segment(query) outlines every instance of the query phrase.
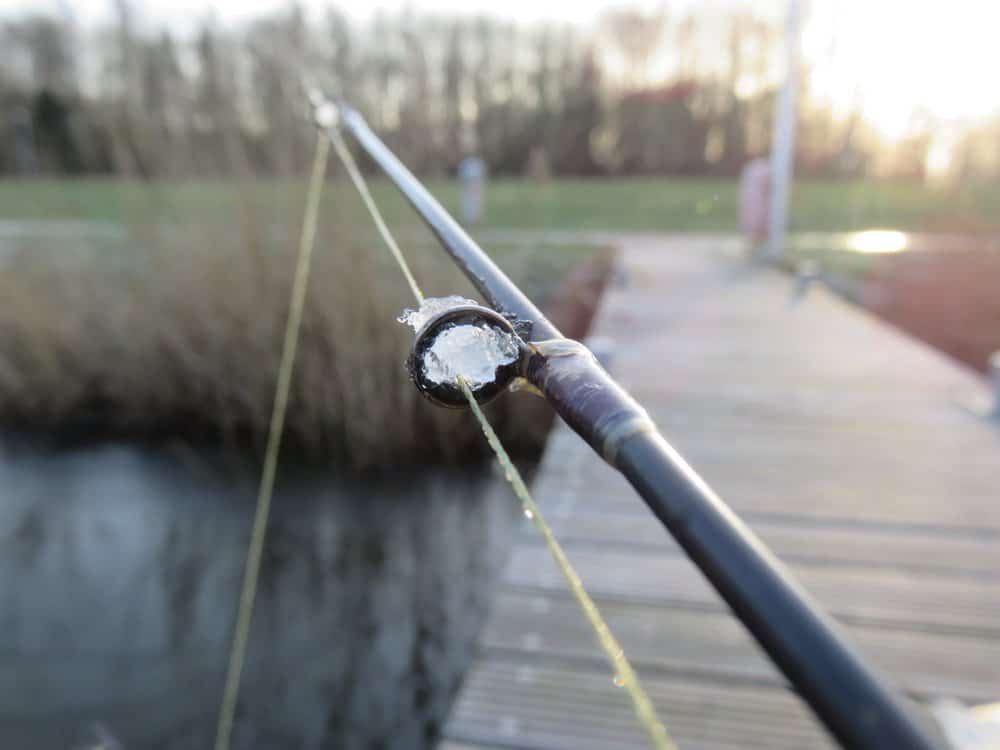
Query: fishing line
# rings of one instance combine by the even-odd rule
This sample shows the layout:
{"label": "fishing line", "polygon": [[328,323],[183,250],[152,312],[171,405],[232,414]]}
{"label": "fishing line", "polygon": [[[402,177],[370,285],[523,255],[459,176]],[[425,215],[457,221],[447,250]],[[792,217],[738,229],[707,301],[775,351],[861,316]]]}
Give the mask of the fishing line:
{"label": "fishing line", "polygon": [[241,678],[252,619],[252,614],[273,493],[278,460],[310,272],[320,199],[329,152],[330,141],[320,133],[318,137],[309,185],[294,277],[283,340],[282,350],[261,478],[258,493],[236,622],[214,746],[215,750],[229,750]]}
{"label": "fishing line", "polygon": [[[568,584],[572,594],[585,616],[614,671],[614,684],[625,689],[631,700],[636,717],[647,733],[651,746],[657,750],[678,750],[658,717],[655,708],[620,646],[563,550],[518,471],[476,400],[465,378],[460,376],[458,382],[487,440],[503,469],[506,477],[521,504],[524,515],[534,522],[554,560]],[[417,284],[402,252],[384,221],[367,187],[366,183],[337,127],[324,128],[392,254],[411,288],[418,304],[424,302],[424,296]]]}
{"label": "fishing line", "polygon": [[658,750],[676,750],[648,695],[595,603],[586,590],[578,574],[568,559],[513,462],[477,402],[466,380],[460,376],[459,383],[486,438],[496,455],[515,494],[521,502],[525,516],[532,520],[566,580],[574,597],[594,632],[601,647],[613,668],[615,684],[625,689],[631,699],[636,716],[647,732],[652,747]]}
{"label": "fishing line", "polygon": [[331,127],[326,131],[353,184],[358,191],[378,230],[401,270],[418,304],[422,303],[425,297],[416,280],[401,250],[383,218],[351,153],[339,131],[336,127]]}

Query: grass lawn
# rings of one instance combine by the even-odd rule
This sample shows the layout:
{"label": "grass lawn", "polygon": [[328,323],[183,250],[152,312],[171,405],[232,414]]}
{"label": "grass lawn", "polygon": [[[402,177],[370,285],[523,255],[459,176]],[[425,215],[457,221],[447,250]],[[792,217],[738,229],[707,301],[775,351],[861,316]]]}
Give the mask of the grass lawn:
{"label": "grass lawn", "polygon": [[[699,178],[653,178],[649,179],[562,179],[543,185],[517,179],[495,180],[489,184],[484,228],[731,232],[737,229],[737,185],[734,180]],[[229,217],[241,205],[293,215],[302,209],[302,185],[298,182],[262,181],[240,185],[225,181],[186,181],[149,186],[137,181],[101,179],[41,180],[0,180],[0,219],[39,219],[54,218],[135,221],[150,215],[183,223],[189,218]],[[801,181],[795,187],[791,217],[792,231],[844,231],[887,226],[910,231],[1000,231],[1000,186],[965,186],[946,190],[913,184],[860,181],[829,182]],[[392,225],[401,226],[414,222],[412,213],[388,182],[374,180],[374,193]],[[454,181],[434,180],[428,185],[450,210],[457,211],[458,191]],[[357,198],[347,185],[339,182],[325,193],[328,203],[356,202]]]}
{"label": "grass lawn", "polygon": [[[207,225],[234,235],[241,223],[274,228],[266,243],[297,233],[304,204],[304,180],[264,180],[239,183],[223,180],[195,180],[157,183],[95,178],[87,179],[0,180],[0,220],[78,219],[117,222],[134,229],[122,247],[133,245],[145,224],[187,236],[186,244],[202,243]],[[738,228],[738,187],[735,180],[700,178],[637,178],[629,179],[559,179],[543,185],[523,179],[499,179],[488,183],[484,229],[733,232]],[[795,187],[791,217],[791,232],[843,232],[882,227],[917,232],[1000,232],[1000,186],[967,186],[951,189],[867,180],[863,181],[800,181]],[[545,254],[537,243],[515,247],[489,243],[490,253],[534,295],[545,296],[547,279],[558,278],[582,256],[580,247],[545,246]],[[382,244],[352,187],[336,176],[324,193],[323,224],[366,244]],[[418,255],[437,255],[436,245],[398,191],[385,179],[372,179],[372,190],[390,225]],[[885,258],[828,247],[800,247],[791,242],[785,262],[793,271],[802,260],[817,260],[824,271],[852,282],[864,278]],[[428,185],[451,212],[458,213],[459,193],[455,180],[431,180]],[[36,245],[51,242],[39,236]]]}

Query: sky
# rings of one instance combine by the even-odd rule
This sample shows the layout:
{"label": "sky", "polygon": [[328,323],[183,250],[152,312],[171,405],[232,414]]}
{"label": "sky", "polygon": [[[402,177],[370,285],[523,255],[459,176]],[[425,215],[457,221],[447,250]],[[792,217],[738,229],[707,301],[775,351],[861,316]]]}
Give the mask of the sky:
{"label": "sky", "polygon": [[[811,88],[815,95],[846,111],[860,104],[868,121],[890,140],[903,138],[921,115],[957,128],[1000,113],[1000,49],[996,31],[1000,26],[1000,4],[987,0],[805,0],[802,52],[812,72]],[[650,9],[664,3],[670,16],[679,16],[691,8],[747,9],[780,23],[787,6],[786,0],[628,0],[616,3],[605,0],[507,0],[500,4],[487,0],[337,0],[336,5],[360,21],[372,15],[376,9],[397,10],[409,6],[417,11],[476,14],[485,13],[526,22],[552,20],[593,27],[603,10],[623,5]],[[155,26],[167,24],[181,30],[194,27],[212,12],[221,23],[236,23],[287,5],[286,0],[133,0],[146,23]],[[0,0],[0,15],[47,9],[55,13],[69,13],[85,24],[96,24],[110,17],[111,0]],[[300,0],[307,10],[322,11],[327,0]]]}
{"label": "sky", "polygon": [[945,2],[920,0],[835,0],[823,3],[814,1],[803,42],[804,53],[819,63],[813,80],[816,89],[829,91],[832,101],[847,104],[853,96],[861,100],[867,118],[888,136],[904,135],[913,113],[924,109],[930,117],[947,125],[979,120],[1000,113],[1000,50],[996,33],[1000,23],[1000,5],[990,0],[949,0]]}

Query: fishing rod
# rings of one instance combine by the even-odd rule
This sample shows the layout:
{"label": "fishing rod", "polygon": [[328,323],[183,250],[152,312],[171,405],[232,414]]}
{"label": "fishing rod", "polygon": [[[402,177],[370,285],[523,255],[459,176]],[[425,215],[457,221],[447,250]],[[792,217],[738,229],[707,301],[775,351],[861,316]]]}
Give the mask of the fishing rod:
{"label": "fishing rod", "polygon": [[481,384],[473,393],[482,402],[501,393],[515,378],[524,378],[546,398],[558,414],[610,465],[622,473],[838,742],[850,750],[930,750],[941,747],[922,716],[906,698],[868,665],[835,624],[775,556],[668,443],[645,411],[608,373],[584,345],[565,337],[503,272],[369,127],[362,116],[346,102],[325,100],[313,91],[314,118],[319,128],[347,133],[394,184],[490,306],[463,305],[440,310],[420,327],[409,364],[416,386],[438,404],[458,408],[466,404],[461,388],[428,379],[420,360],[441,334],[456,324],[472,324],[518,338],[516,355],[499,368],[494,382]]}

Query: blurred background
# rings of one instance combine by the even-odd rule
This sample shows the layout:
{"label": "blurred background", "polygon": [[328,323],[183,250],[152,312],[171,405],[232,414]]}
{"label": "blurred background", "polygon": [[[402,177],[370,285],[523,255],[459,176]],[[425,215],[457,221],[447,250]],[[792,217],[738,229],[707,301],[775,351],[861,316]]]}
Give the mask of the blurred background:
{"label": "blurred background", "polygon": [[[1000,50],[995,37],[1000,11],[983,2],[662,0],[657,2],[427,0],[379,3],[315,0],[0,0],[0,663],[0,745],[23,748],[205,748],[213,735],[268,420],[316,131],[302,91],[302,74],[349,102],[569,336],[586,336],[612,272],[617,238],[692,233],[741,257],[771,259],[805,288],[814,281],[946,354],[985,383],[1000,340]],[[412,336],[396,321],[410,294],[339,165],[330,164],[289,412],[284,450],[234,747],[424,747],[437,741],[474,649],[519,517],[473,421],[423,402],[402,369]],[[475,295],[374,165],[358,156],[427,293]],[[494,403],[489,415],[526,472],[535,472],[553,419],[543,401],[519,396]]]}
{"label": "blurred background", "polygon": [[[905,308],[894,288],[942,273],[936,303],[951,317],[967,314],[947,292],[963,272],[973,280],[997,269],[980,253],[969,259],[970,235],[979,249],[996,243],[981,238],[996,231],[1000,130],[995,81],[994,10],[967,0],[952,5],[815,1],[803,5],[792,37],[784,2],[712,2],[513,4],[501,9],[482,4],[417,3],[35,2],[4,0],[0,78],[0,198],[3,244],[26,231],[19,219],[72,219],[134,225],[168,215],[182,224],[225,216],[239,200],[298,210],[292,187],[306,169],[313,138],[299,88],[301,71],[357,106],[384,140],[456,211],[460,208],[456,170],[463,157],[478,157],[491,178],[477,218],[481,227],[534,229],[734,232],[741,226],[738,176],[756,158],[770,158],[779,94],[788,79],[789,50],[796,50],[793,102],[795,187],[784,226],[801,237],[778,238],[796,261],[821,253],[846,292],[982,370],[998,340],[969,332],[961,342]],[[921,255],[935,270],[915,272],[913,259],[859,257],[916,246],[933,254],[951,250],[947,262]],[[845,232],[887,229],[930,236],[865,238],[855,243]],[[257,198],[237,197],[233,179]]]}
{"label": "blurred background", "polygon": [[[523,176],[533,149],[541,149],[554,176],[735,176],[749,157],[769,151],[775,94],[784,79],[785,5],[779,2],[549,3],[542,7],[521,1],[498,10],[485,3],[279,3],[61,2],[4,0],[3,100],[6,114],[2,167],[7,174],[37,174],[219,177],[246,171],[257,176],[282,176],[302,170],[308,134],[294,116],[302,108],[289,72],[305,68],[360,108],[406,163],[428,177],[452,173],[464,149],[475,148],[496,176]],[[946,10],[934,4],[809,2],[802,22],[797,169],[802,178],[856,181],[860,178],[959,184],[996,179],[1000,164],[996,145],[997,115],[991,75],[997,56],[989,31],[995,20],[992,9],[963,0]],[[954,216],[920,228],[984,228],[990,224],[972,205],[954,204]],[[859,199],[841,220],[851,225],[872,217]]]}

